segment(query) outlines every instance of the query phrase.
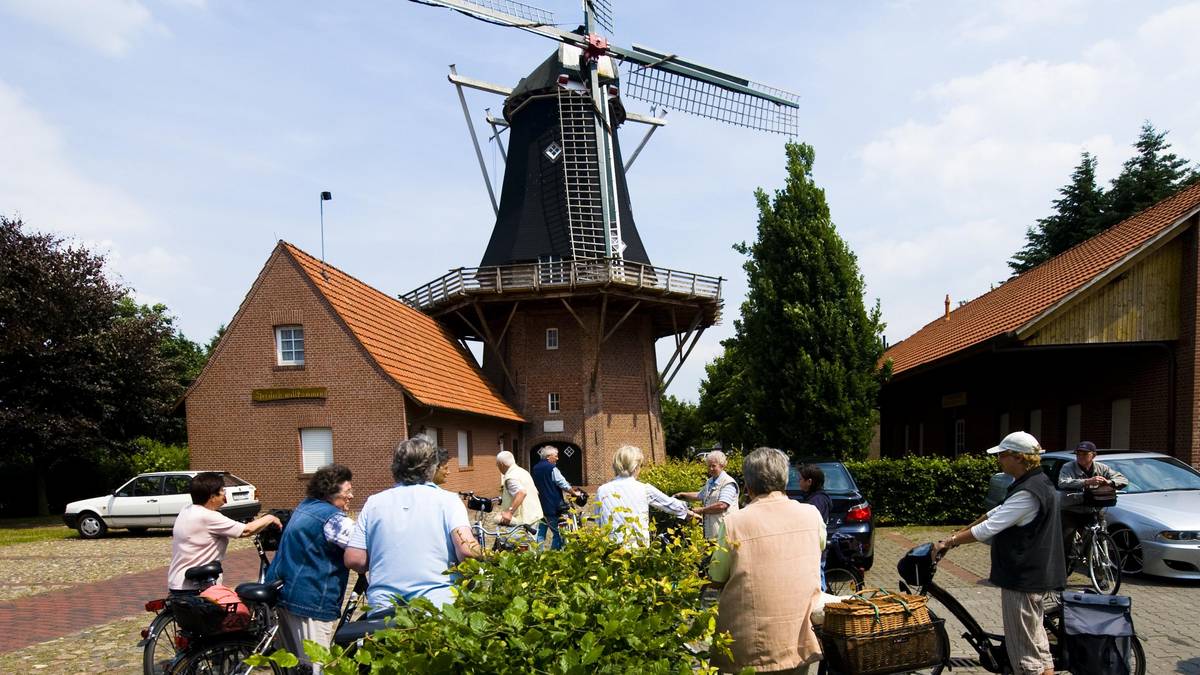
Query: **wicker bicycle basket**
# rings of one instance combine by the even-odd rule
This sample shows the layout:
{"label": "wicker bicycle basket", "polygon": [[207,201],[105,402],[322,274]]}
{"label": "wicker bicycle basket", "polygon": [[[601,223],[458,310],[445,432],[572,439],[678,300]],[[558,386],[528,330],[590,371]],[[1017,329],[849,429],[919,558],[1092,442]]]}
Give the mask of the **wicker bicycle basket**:
{"label": "wicker bicycle basket", "polygon": [[856,636],[840,636],[820,633],[825,660],[832,671],[856,675],[879,675],[904,672],[934,666],[946,662],[946,644],[943,638],[942,619],[934,619],[933,622],[889,631],[878,631],[868,635]]}
{"label": "wicker bicycle basket", "polygon": [[932,623],[925,596],[887,592],[881,589],[865,590],[842,602],[826,604],[823,633],[842,637],[865,636],[880,632],[911,628]]}

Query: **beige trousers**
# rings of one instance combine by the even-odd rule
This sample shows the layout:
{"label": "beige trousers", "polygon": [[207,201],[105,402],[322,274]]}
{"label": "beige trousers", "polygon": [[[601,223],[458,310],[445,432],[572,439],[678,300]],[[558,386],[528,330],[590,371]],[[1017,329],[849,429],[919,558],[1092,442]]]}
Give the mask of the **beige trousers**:
{"label": "beige trousers", "polygon": [[1045,671],[1053,669],[1053,661],[1046,632],[1043,625],[1044,608],[1043,602],[1047,593],[1031,593],[1002,589],[1001,601],[1002,617],[1006,648],[1014,675],[1040,675]]}
{"label": "beige trousers", "polygon": [[[277,610],[280,622],[280,635],[283,639],[285,648],[299,658],[301,664],[311,664],[312,662],[303,649],[303,640],[310,640],[328,648],[332,641],[336,621],[322,621],[297,615],[279,607]],[[319,665],[313,665],[313,675],[320,675],[321,669]]]}

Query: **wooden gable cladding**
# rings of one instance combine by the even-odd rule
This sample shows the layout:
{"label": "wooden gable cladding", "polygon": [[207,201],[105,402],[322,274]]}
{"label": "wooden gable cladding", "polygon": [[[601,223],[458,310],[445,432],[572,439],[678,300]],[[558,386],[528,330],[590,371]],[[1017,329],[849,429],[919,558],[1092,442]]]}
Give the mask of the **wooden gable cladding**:
{"label": "wooden gable cladding", "polygon": [[1083,295],[1045,319],[1040,327],[1034,325],[1032,335],[1024,341],[1029,345],[1049,345],[1161,341],[1178,339],[1180,331],[1180,295],[1184,258],[1184,247],[1180,238],[1175,238],[1132,266],[1109,282]]}

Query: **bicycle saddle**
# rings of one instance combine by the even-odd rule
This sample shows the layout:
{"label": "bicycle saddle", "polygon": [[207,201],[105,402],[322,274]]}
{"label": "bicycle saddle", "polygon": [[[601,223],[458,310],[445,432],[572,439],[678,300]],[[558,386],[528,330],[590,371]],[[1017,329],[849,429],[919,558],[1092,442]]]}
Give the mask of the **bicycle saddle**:
{"label": "bicycle saddle", "polygon": [[386,628],[393,624],[394,607],[386,607],[373,610],[358,620],[346,623],[336,631],[333,640],[334,644],[345,647],[373,633]]}
{"label": "bicycle saddle", "polygon": [[256,583],[250,582],[241,584],[236,587],[236,592],[239,598],[248,603],[259,603],[274,606],[278,600],[279,592],[283,586],[283,580],[278,580],[268,583]]}
{"label": "bicycle saddle", "polygon": [[198,583],[203,581],[214,580],[223,574],[222,564],[218,561],[214,561],[206,564],[190,568],[185,571],[185,579],[189,581]]}

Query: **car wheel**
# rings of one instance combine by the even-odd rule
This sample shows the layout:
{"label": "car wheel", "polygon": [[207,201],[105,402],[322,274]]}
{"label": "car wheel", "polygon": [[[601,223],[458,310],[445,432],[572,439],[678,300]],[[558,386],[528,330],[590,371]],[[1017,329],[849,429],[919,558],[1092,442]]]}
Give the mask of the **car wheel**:
{"label": "car wheel", "polygon": [[80,515],[77,526],[80,536],[85,539],[94,539],[102,537],[107,531],[107,526],[101,518],[95,514],[90,512],[86,512]]}
{"label": "car wheel", "polygon": [[1136,535],[1132,530],[1125,528],[1111,530],[1110,535],[1117,547],[1120,557],[1120,565],[1122,573],[1129,574],[1137,574],[1142,572],[1144,568],[1144,550]]}

